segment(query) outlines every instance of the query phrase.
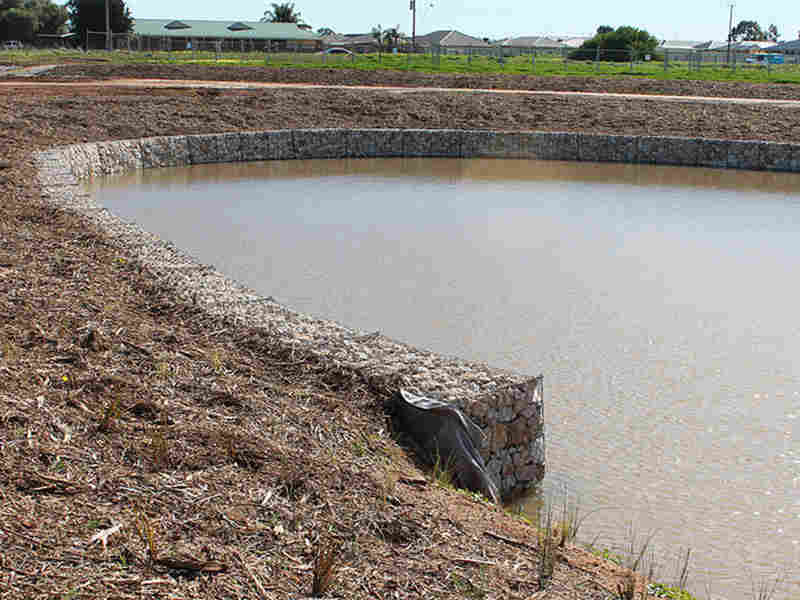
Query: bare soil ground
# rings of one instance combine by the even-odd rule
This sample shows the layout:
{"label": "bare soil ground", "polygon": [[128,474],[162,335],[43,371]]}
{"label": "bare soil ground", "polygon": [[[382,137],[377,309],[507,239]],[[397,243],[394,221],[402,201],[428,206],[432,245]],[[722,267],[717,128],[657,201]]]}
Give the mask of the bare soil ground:
{"label": "bare soil ground", "polygon": [[[385,91],[268,90],[262,91],[85,88],[53,90],[43,87],[0,90],[0,547],[0,598],[282,598],[309,595],[320,549],[336,549],[330,596],[352,598],[610,598],[630,573],[569,544],[557,551],[553,576],[544,592],[538,590],[543,548],[536,528],[498,508],[433,481],[396,439],[381,396],[348,373],[276,350],[267,331],[244,330],[176,301],[142,268],[76,217],[43,204],[30,153],[59,144],[160,135],[294,127],[440,127],[614,132],[793,141],[800,139],[799,112],[766,106],[655,104],[645,100],[530,98],[484,94],[395,94]],[[228,70],[138,68],[135,73],[150,77],[224,78]],[[57,77],[107,77],[113,68],[81,65],[60,70]],[[282,76],[318,81],[344,77],[340,71],[282,72]],[[441,84],[400,74],[410,85]]]}
{"label": "bare soil ground", "polygon": [[784,84],[777,85],[733,82],[658,80],[635,77],[541,77],[529,75],[422,73],[403,71],[377,70],[373,71],[333,68],[281,68],[184,65],[176,64],[137,64],[133,65],[86,63],[65,65],[43,75],[47,78],[67,81],[77,79],[150,78],[219,80],[224,81],[253,81],[283,83],[303,83],[388,86],[557,91],[581,91],[611,93],[779,99],[800,99],[800,85]]}

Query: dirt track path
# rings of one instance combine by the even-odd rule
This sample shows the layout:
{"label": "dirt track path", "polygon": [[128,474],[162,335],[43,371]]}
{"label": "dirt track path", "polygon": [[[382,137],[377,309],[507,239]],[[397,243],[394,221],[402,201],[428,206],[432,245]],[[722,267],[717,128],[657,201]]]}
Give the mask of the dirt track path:
{"label": "dirt track path", "polygon": [[429,93],[501,94],[508,95],[581,97],[588,98],[612,98],[655,101],[662,102],[683,102],[714,104],[770,105],[800,108],[800,100],[750,98],[659,95],[590,92],[582,91],[554,91],[458,88],[345,85],[233,81],[182,80],[164,79],[121,79],[117,79],[71,82],[45,82],[10,80],[0,81],[0,88],[69,89],[83,88],[200,89],[228,89],[232,90],[287,89],[382,90],[400,94]]}

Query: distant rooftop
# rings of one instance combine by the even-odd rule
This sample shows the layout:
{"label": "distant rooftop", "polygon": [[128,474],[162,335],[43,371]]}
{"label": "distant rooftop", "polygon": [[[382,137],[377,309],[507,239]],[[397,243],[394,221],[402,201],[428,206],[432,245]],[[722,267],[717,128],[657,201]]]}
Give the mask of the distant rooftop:
{"label": "distant rooftop", "polygon": [[462,33],[456,30],[438,30],[428,34],[416,36],[416,44],[421,45],[459,47],[487,47],[490,45],[482,39]]}
{"label": "distant rooftop", "polygon": [[293,23],[269,23],[257,21],[225,21],[154,19],[134,19],[134,34],[151,37],[210,38],[257,39],[286,40],[319,40],[319,36]]}
{"label": "distant rooftop", "polygon": [[521,36],[519,37],[506,39],[502,43],[503,46],[534,48],[559,48],[566,47],[566,44],[562,41],[546,36]]}
{"label": "distant rooftop", "polygon": [[800,52],[800,38],[799,39],[781,42],[767,48],[764,50],[784,52],[790,51],[793,52]]}

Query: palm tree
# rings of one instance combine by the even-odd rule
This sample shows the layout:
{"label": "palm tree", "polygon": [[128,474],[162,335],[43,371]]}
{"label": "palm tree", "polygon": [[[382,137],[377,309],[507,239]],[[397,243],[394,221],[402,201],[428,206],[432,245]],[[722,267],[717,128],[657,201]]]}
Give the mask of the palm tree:
{"label": "palm tree", "polygon": [[379,52],[383,49],[383,31],[380,23],[377,27],[373,27],[371,33],[372,37],[378,42]]}
{"label": "palm tree", "polygon": [[383,39],[386,47],[390,50],[398,46],[398,41],[401,35],[397,27],[394,27],[383,30]]}
{"label": "palm tree", "polygon": [[287,2],[281,4],[271,3],[271,9],[266,10],[261,20],[262,22],[285,23],[292,23],[303,24],[302,18],[299,11],[295,11],[294,2]]}

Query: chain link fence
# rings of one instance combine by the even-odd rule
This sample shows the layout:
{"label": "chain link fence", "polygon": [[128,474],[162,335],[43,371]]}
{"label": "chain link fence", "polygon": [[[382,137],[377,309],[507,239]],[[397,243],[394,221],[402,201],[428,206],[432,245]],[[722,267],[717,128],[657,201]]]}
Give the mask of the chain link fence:
{"label": "chain link fence", "polygon": [[[395,49],[388,51],[363,53],[345,48],[334,48],[322,51],[306,42],[233,39],[224,40],[166,37],[144,37],[128,34],[113,34],[111,41],[113,51],[110,55],[105,51],[107,40],[105,32],[88,32],[80,42],[82,50],[71,50],[118,62],[154,62],[197,64],[228,64],[250,66],[340,66],[368,69],[383,68],[403,70],[468,73],[512,73],[538,75],[626,75],[678,78],[749,79],[760,81],[781,80],[800,82],[800,54],[788,55],[743,52],[723,49],[713,51],[660,49],[647,53],[634,50],[616,50],[573,48],[540,48],[516,46],[438,46],[418,47],[416,52]],[[23,64],[36,50],[28,47],[19,51],[0,51],[0,62]],[[61,48],[61,54],[71,51]]]}

